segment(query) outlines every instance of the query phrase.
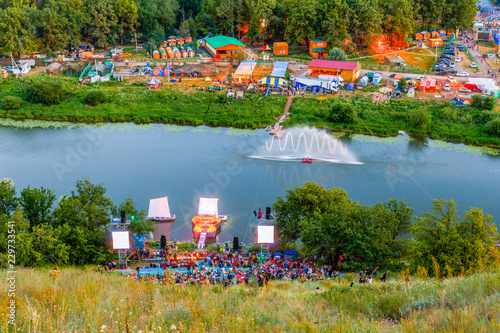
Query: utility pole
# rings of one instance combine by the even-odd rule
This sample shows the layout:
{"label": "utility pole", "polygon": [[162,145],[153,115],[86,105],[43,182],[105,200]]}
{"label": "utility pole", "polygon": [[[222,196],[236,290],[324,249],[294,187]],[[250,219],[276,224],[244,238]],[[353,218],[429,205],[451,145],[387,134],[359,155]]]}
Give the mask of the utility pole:
{"label": "utility pole", "polygon": [[135,38],[135,42],[136,46],[135,50],[137,53],[137,37],[135,32],[134,34]]}

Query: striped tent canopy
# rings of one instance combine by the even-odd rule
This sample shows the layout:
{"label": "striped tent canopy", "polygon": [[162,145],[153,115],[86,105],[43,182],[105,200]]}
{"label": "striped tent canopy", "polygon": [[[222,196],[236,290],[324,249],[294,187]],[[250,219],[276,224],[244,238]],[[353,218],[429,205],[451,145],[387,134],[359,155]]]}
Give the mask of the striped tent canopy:
{"label": "striped tent canopy", "polygon": [[287,85],[288,81],[280,78],[276,78],[266,77],[261,79],[257,82],[260,84],[275,85],[279,85],[283,86]]}
{"label": "striped tent canopy", "polygon": [[416,47],[421,49],[425,49],[428,47],[423,43],[421,43]]}

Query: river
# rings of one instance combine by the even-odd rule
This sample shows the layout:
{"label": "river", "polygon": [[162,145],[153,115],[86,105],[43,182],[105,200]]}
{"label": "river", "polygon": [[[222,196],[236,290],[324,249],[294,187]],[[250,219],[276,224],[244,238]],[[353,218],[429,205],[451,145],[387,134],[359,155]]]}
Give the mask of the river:
{"label": "river", "polygon": [[236,236],[247,244],[254,241],[252,211],[270,206],[279,195],[285,195],[287,190],[312,180],[328,188],[339,187],[347,190],[350,198],[364,205],[370,205],[392,198],[404,199],[414,207],[416,216],[430,207],[433,198],[454,199],[461,215],[469,207],[484,207],[484,212],[498,218],[500,214],[500,157],[481,153],[481,149],[425,139],[413,139],[403,134],[393,138],[379,138],[360,135],[341,139],[343,146],[360,163],[317,163],[305,164],[301,162],[248,158],[264,148],[271,136],[263,130],[243,130],[228,128],[187,127],[168,125],[105,124],[100,126],[80,126],[28,129],[0,128],[0,178],[13,178],[18,193],[25,186],[54,188],[58,196],[71,194],[77,179],[88,177],[93,182],[102,182],[108,190],[108,194],[117,205],[129,196],[133,196],[138,208],[147,209],[150,197],[169,196],[171,212],[177,215],[177,221],[172,225],[171,240],[192,240],[190,219],[196,214],[199,196],[219,196],[219,212],[229,217],[218,239],[224,241]]}

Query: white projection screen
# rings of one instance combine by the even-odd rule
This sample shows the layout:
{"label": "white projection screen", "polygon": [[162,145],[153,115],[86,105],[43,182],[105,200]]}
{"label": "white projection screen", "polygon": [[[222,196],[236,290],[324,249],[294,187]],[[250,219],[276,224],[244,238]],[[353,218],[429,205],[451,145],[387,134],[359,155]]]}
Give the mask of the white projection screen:
{"label": "white projection screen", "polygon": [[112,234],[113,249],[116,250],[121,250],[130,249],[129,232],[130,231],[113,231]]}
{"label": "white projection screen", "polygon": [[203,215],[218,216],[218,198],[203,198],[203,197],[199,199],[199,206],[198,215]]}
{"label": "white projection screen", "polygon": [[257,243],[262,244],[270,244],[274,243],[274,226],[258,226],[257,229]]}

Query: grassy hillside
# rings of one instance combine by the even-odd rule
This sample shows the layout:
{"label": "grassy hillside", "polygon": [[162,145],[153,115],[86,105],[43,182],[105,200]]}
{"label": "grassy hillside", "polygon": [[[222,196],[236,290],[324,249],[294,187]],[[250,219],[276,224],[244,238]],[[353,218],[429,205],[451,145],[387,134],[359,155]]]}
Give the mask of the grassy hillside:
{"label": "grassy hillside", "polygon": [[[49,276],[48,269],[29,270],[20,269],[17,276],[17,332],[181,332],[460,332],[492,332],[500,330],[500,275],[498,271],[439,281],[435,279],[416,279],[406,282],[402,279],[393,279],[386,283],[375,281],[373,285],[356,285],[350,288],[346,279],[342,284],[329,281],[313,283],[286,282],[272,282],[266,287],[235,286],[225,289],[219,286],[195,286],[161,285],[123,279],[116,275],[69,268],[63,269],[59,280],[53,281]],[[0,293],[0,331],[5,332],[9,330],[5,316],[8,299],[6,293]],[[1,280],[2,291],[7,289],[6,279]],[[315,292],[317,286],[324,288],[324,292]]]}

